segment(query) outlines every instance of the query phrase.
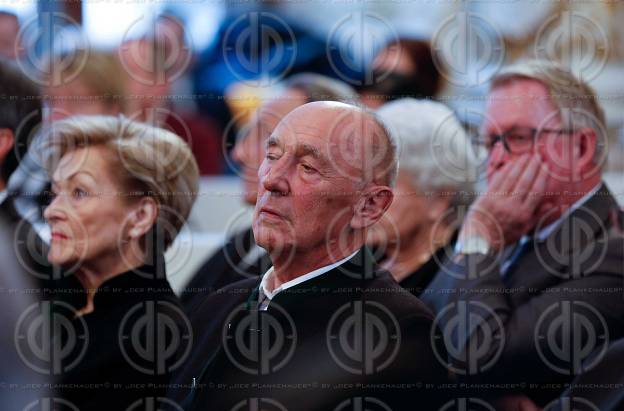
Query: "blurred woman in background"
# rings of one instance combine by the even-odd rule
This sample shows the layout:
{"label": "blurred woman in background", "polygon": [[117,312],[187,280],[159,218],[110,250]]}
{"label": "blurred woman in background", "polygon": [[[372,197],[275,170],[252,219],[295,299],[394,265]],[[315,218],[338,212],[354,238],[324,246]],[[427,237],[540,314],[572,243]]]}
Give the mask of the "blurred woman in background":
{"label": "blurred woman in background", "polygon": [[474,155],[468,138],[463,128],[450,109],[441,103],[406,98],[387,103],[377,110],[377,114],[390,130],[400,150],[398,174],[393,202],[381,221],[369,233],[369,242],[376,250],[376,254],[381,256],[381,264],[390,271],[398,282],[417,296],[438,271],[441,265],[452,252],[452,248],[461,222],[456,219],[461,206],[469,205],[477,172]]}

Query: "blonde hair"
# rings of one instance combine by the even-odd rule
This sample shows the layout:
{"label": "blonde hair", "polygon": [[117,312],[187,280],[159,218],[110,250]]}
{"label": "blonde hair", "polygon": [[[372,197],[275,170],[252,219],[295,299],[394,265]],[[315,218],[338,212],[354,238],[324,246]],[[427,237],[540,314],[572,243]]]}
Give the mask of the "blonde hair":
{"label": "blonde hair", "polygon": [[[51,74],[46,75],[62,79],[62,84],[81,81],[88,90],[89,96],[67,96],[67,98],[88,98],[100,100],[108,108],[118,107],[120,112],[125,112],[127,104],[124,96],[126,88],[125,73],[117,57],[111,53],[89,50],[78,50],[70,57],[68,65],[50,65]],[[43,78],[48,83],[52,82],[51,78]],[[52,83],[51,87],[56,87]]]}
{"label": "blonde hair", "polygon": [[197,195],[199,174],[196,161],[188,145],[177,135],[169,131],[133,121],[121,115],[117,117],[109,116],[74,116],[55,122],[38,136],[36,145],[40,150],[41,162],[51,175],[65,154],[80,148],[99,146],[108,147],[110,154],[108,160],[116,164],[109,164],[111,172],[115,173],[121,185],[130,192],[128,197],[143,197],[148,196],[154,199],[159,207],[158,222],[174,229],[164,231],[164,244],[167,249],[176,237],[189,215]]}
{"label": "blonde hair", "polygon": [[[577,129],[581,127],[589,127],[596,131],[598,139],[606,142],[608,136],[604,135],[606,128],[605,114],[597,99],[596,92],[586,83],[578,78],[569,70],[560,64],[552,61],[540,60],[528,60],[516,63],[504,68],[494,76],[491,83],[490,90],[503,86],[513,81],[522,79],[538,81],[546,87],[549,98],[555,106],[564,124],[571,125],[571,129]],[[597,146],[594,159],[597,165],[606,152],[604,147]]]}

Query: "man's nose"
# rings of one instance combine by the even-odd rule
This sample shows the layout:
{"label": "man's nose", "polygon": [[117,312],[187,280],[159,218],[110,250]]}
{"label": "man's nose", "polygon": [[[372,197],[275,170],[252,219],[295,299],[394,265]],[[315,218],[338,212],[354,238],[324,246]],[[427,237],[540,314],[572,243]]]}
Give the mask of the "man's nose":
{"label": "man's nose", "polygon": [[489,174],[496,171],[502,167],[508,162],[510,157],[509,153],[505,149],[502,142],[499,141],[492,147],[489,154],[488,163],[488,168]]}
{"label": "man's nose", "polygon": [[288,194],[289,190],[288,174],[289,170],[290,162],[284,155],[282,158],[274,162],[267,169],[266,173],[261,178],[261,183],[267,191],[284,195]]}

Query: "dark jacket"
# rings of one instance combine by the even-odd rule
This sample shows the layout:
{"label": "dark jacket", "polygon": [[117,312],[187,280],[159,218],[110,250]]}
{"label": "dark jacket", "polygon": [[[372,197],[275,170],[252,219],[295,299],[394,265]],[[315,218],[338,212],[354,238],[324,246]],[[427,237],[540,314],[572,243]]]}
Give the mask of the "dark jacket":
{"label": "dark jacket", "polygon": [[[363,248],[353,258],[337,268],[278,293],[270,303],[266,311],[258,311],[258,290],[260,279],[247,279],[220,290],[205,301],[192,318],[196,339],[193,350],[184,367],[175,375],[169,395],[189,410],[228,410],[238,405],[265,407],[278,404],[289,410],[331,410],[346,404],[385,404],[394,410],[419,408],[425,410],[440,408],[438,398],[445,396],[436,384],[446,381],[447,373],[433,353],[430,338],[432,315],[422,303],[399,286],[388,272],[378,269],[368,249]],[[434,384],[437,388],[425,387],[426,383]]]}
{"label": "dark jacket", "polygon": [[205,262],[181,292],[180,297],[181,302],[187,313],[191,313],[211,294],[217,290],[238,281],[249,278],[257,278],[263,275],[272,265],[269,255],[263,250],[256,257],[249,259],[250,251],[257,247],[251,226],[235,234]]}
{"label": "dark jacket", "polygon": [[622,366],[624,362],[624,340],[619,340],[612,345],[599,363],[593,368],[578,376],[560,398],[555,401],[550,410],[555,411],[563,411],[571,409],[591,409],[605,411],[620,411],[624,409],[624,370]]}
{"label": "dark jacket", "polygon": [[[624,301],[622,297],[624,241],[618,223],[619,207],[604,184],[595,195],[573,212],[544,241],[534,240],[504,276],[500,273],[501,255],[481,255],[459,256],[445,265],[421,297],[436,312],[441,334],[435,340],[445,344],[450,355],[449,363],[458,373],[471,380],[489,383],[514,383],[513,390],[522,390],[542,405],[560,394],[561,388],[544,388],[546,384],[567,383],[584,370],[583,364],[593,363],[609,342],[624,335]],[[493,390],[495,396],[505,390]],[[536,390],[527,389],[532,382]]]}
{"label": "dark jacket", "polygon": [[63,287],[58,287],[55,298],[48,300],[50,312],[55,312],[58,326],[54,331],[59,342],[57,351],[52,354],[58,354],[57,363],[52,371],[59,381],[57,396],[69,401],[81,410],[125,410],[134,405],[143,410],[153,401],[158,408],[160,399],[164,396],[171,372],[177,368],[193,342],[190,324],[163,274],[157,274],[153,266],[147,265],[114,277],[102,284],[94,295],[94,311],[77,317],[75,311],[85,306],[85,292],[77,277],[71,276],[64,279]]}

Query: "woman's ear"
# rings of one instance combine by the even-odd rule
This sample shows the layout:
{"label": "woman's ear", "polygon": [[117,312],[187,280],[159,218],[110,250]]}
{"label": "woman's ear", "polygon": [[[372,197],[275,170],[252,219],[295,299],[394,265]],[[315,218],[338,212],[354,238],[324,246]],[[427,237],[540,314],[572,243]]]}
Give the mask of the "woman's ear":
{"label": "woman's ear", "polygon": [[374,186],[363,191],[355,206],[354,214],[351,220],[351,227],[354,229],[363,229],[371,226],[381,219],[383,215],[390,206],[393,199],[393,190],[386,186]]}
{"label": "woman's ear", "polygon": [[158,205],[154,199],[150,197],[142,197],[139,201],[138,205],[134,206],[133,214],[130,220],[131,224],[128,234],[133,239],[139,239],[145,235],[152,227],[155,223],[158,216]]}

